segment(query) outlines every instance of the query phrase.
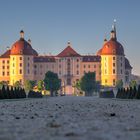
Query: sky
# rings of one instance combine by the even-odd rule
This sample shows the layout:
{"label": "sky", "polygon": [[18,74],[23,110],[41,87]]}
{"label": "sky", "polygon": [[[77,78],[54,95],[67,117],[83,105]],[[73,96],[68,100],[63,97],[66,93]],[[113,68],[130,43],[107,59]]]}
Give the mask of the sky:
{"label": "sky", "polygon": [[14,42],[20,38],[19,33],[22,28],[25,33],[25,40],[32,39],[32,47],[37,50],[39,54],[51,54],[55,55],[59,53],[67,46],[67,42],[70,41],[73,47],[78,53],[83,54],[95,54],[102,47],[104,38],[109,39],[112,26],[114,18],[116,19],[117,37],[118,41],[123,45],[125,52],[126,57],[128,58],[133,68],[133,73],[139,75],[140,75],[140,0],[0,0],[0,53],[3,53],[6,49],[7,46],[11,47]]}

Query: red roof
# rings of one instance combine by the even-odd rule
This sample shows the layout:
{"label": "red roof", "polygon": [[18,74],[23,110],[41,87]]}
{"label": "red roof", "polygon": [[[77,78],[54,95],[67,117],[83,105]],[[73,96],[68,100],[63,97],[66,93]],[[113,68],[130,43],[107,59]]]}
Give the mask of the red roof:
{"label": "red roof", "polygon": [[132,69],[132,66],[131,66],[129,61],[125,56],[125,69]]}
{"label": "red roof", "polygon": [[19,40],[12,45],[11,51],[11,55],[32,55],[37,56],[38,54],[27,41],[22,38],[19,39],[21,40]]}
{"label": "red roof", "polygon": [[10,54],[11,50],[10,49],[8,50],[3,54],[0,56],[0,58],[10,58]]}
{"label": "red roof", "polygon": [[99,50],[97,54],[100,55],[124,55],[124,50],[122,45],[117,41],[116,40],[110,39],[110,40],[106,42],[103,46],[101,50]]}
{"label": "red roof", "polygon": [[101,62],[101,57],[97,55],[96,56],[94,55],[86,55],[81,57],[83,58],[82,61],[85,62]]}
{"label": "red roof", "polygon": [[53,56],[35,56],[34,58],[34,62],[42,62],[40,63],[45,62],[55,62],[55,57]]}
{"label": "red roof", "polygon": [[62,52],[57,55],[57,57],[79,57],[81,55],[77,53],[70,45],[70,43],[68,43],[68,45]]}

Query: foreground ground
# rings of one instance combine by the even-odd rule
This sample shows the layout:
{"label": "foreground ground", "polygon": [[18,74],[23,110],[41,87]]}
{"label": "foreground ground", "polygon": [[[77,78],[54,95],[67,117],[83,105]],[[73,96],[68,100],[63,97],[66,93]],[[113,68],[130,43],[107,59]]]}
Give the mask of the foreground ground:
{"label": "foreground ground", "polygon": [[6,101],[0,101],[0,140],[126,140],[124,139],[131,140],[140,140],[140,101],[136,100],[131,101],[127,100],[105,99],[101,99],[94,97],[53,97],[55,98],[32,99],[12,101],[4,100]]}

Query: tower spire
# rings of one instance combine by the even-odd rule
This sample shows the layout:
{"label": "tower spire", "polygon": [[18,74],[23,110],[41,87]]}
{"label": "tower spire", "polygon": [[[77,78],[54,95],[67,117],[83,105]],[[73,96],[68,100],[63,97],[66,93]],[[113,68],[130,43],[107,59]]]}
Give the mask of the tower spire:
{"label": "tower spire", "polygon": [[111,39],[117,40],[116,31],[116,20],[115,18],[112,26],[111,37]]}

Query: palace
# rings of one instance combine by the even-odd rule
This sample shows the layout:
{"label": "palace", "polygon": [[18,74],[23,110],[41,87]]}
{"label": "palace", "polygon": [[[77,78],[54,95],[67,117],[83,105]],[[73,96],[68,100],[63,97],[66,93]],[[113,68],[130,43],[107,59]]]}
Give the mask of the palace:
{"label": "palace", "polygon": [[26,41],[24,38],[24,33],[23,29],[20,33],[20,39],[13,44],[11,48],[6,51],[5,53],[0,56],[0,81],[8,81],[9,85],[13,85],[18,80],[23,86],[26,80],[37,80],[35,81],[43,80],[46,72],[51,71],[58,74],[58,75],[66,89],[66,93],[69,94],[73,92],[72,85],[81,79],[85,72],[96,72],[96,80],[100,82],[103,86],[115,87],[117,81],[122,79],[124,85],[128,85],[131,79],[131,72],[132,68],[130,64],[128,59],[125,57],[124,50],[123,46],[117,41],[116,28],[114,23],[110,38],[107,42],[107,39],[104,40],[103,47],[98,51],[96,55],[81,55],[74,50],[70,42],[68,42],[67,46],[62,52],[55,56],[38,55],[38,53],[33,48],[31,44],[31,40]]}

